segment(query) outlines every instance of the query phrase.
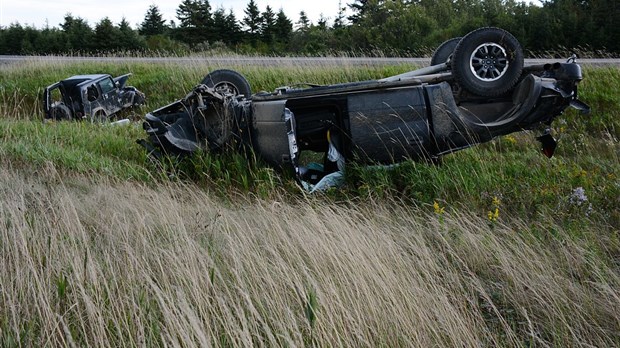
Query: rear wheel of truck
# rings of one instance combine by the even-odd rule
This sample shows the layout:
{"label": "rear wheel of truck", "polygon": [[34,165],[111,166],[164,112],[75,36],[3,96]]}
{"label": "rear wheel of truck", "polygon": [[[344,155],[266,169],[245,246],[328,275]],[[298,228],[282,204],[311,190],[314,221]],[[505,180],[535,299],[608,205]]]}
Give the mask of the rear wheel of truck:
{"label": "rear wheel of truck", "polygon": [[53,105],[50,109],[50,113],[51,119],[56,120],[71,120],[72,118],[70,109],[65,105],[63,104],[55,104],[57,105]]}
{"label": "rear wheel of truck", "polygon": [[518,81],[523,69],[524,61],[522,48],[516,38],[504,29],[488,27],[479,29],[471,32],[461,39],[454,51],[451,61],[451,69],[457,82],[466,90],[479,96],[494,97],[502,95],[512,89]]}
{"label": "rear wheel of truck", "polygon": [[223,95],[230,94],[235,95],[242,95],[248,98],[251,96],[251,89],[249,83],[243,75],[235,71],[226,69],[220,69],[212,72],[205,76],[201,83],[209,87],[213,88],[219,93]]}

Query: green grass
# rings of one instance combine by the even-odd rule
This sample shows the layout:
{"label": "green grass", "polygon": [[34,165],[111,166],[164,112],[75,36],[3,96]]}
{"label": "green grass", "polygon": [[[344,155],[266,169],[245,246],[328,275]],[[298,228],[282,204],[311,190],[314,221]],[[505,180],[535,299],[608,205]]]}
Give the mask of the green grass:
{"label": "green grass", "polygon": [[142,136],[143,129],[134,126],[130,127],[119,127],[106,124],[93,124],[86,122],[46,122],[27,120],[5,120],[0,123],[0,154],[5,158],[11,158],[14,163],[26,166],[41,166],[49,162],[61,169],[83,174],[98,174],[107,175],[121,179],[148,180],[150,176],[146,166],[146,153],[133,140],[137,139]]}
{"label": "green grass", "polygon": [[[108,72],[114,75],[133,72],[130,83],[147,93],[149,104],[133,113],[140,115],[181,97],[210,70],[221,68],[198,58],[188,64],[94,63],[61,64],[52,60],[0,67],[0,260],[0,346],[142,346],[184,345],[239,346],[257,345],[378,346],[620,346],[620,277],[619,270],[620,240],[620,71],[616,68],[588,68],[579,95],[592,109],[590,116],[568,111],[553,126],[561,141],[553,160],[540,154],[534,133],[515,134],[443,157],[441,165],[407,162],[389,169],[348,166],[346,187],[311,196],[302,192],[290,174],[267,166],[252,155],[199,153],[175,165],[153,166],[135,140],[146,136],[138,123],[125,127],[77,122],[41,122],[40,97],[43,87],[72,74]],[[247,65],[232,67],[247,76],[255,91],[301,82],[323,84],[376,78],[410,70],[407,66],[366,67],[288,66],[269,68]],[[585,193],[587,201],[576,200],[576,191]]]}
{"label": "green grass", "polygon": [[[448,205],[466,206],[470,209],[486,212],[494,196],[502,200],[502,209],[506,214],[522,216],[537,220],[550,218],[567,219],[587,218],[578,211],[567,202],[574,190],[580,187],[584,189],[593,210],[587,212],[612,225],[617,225],[620,221],[618,213],[618,203],[608,197],[620,197],[620,186],[618,182],[618,159],[585,155],[572,159],[560,150],[551,161],[539,153],[534,137],[529,135],[514,136],[522,145],[507,144],[504,138],[479,147],[446,156],[440,166],[434,166],[423,163],[408,162],[391,169],[369,170],[363,167],[349,171],[350,183],[356,183],[352,190],[362,196],[396,196],[412,202],[431,204],[436,200]],[[505,147],[514,147],[511,151]]]}
{"label": "green grass", "polygon": [[[554,159],[548,160],[538,152],[534,134],[517,134],[444,157],[440,166],[409,162],[389,170],[350,166],[348,174],[347,187],[327,194],[336,201],[363,198],[382,198],[395,197],[414,204],[427,205],[438,201],[448,206],[468,207],[484,216],[493,197],[502,198],[502,213],[521,216],[538,221],[549,218],[562,221],[584,217],[591,218],[604,226],[620,226],[620,201],[611,198],[619,196],[618,174],[620,167],[618,139],[620,135],[620,70],[616,68],[589,68],[584,71],[585,79],[580,86],[580,98],[592,107],[591,115],[582,115],[570,109],[554,125],[554,130],[561,140]],[[52,60],[33,61],[21,66],[7,67],[0,78],[0,109],[5,117],[0,120],[0,151],[3,156],[26,165],[40,165],[47,161],[64,170],[104,175],[125,180],[149,181],[163,176],[147,163],[144,152],[134,141],[145,136],[139,126],[117,127],[95,125],[83,122],[61,123],[41,123],[40,95],[45,85],[74,74],[106,72],[116,75],[128,72],[135,73],[129,82],[147,93],[148,105],[132,112],[138,116],[181,97],[209,71],[221,67],[209,65],[208,61],[197,58],[184,65],[173,63],[86,63],[60,64]],[[203,153],[196,155],[179,166],[169,166],[167,170],[175,173],[174,177],[195,182],[225,196],[232,190],[239,193],[250,192],[266,198],[274,192],[282,190],[299,193],[291,177],[238,154],[222,155]],[[247,76],[254,90],[272,90],[276,87],[301,82],[324,84],[377,78],[406,71],[409,66],[370,66],[360,67],[308,66],[292,64],[280,67],[263,67],[248,65],[232,67]],[[568,202],[573,191],[583,187],[588,198],[587,207],[577,209]]]}
{"label": "green grass", "polygon": [[584,71],[584,79],[580,86],[580,98],[589,103],[593,111],[589,117],[577,117],[573,114],[569,115],[567,128],[585,136],[591,136],[595,139],[611,139],[617,141],[620,137],[620,97],[620,83],[620,69],[616,67],[609,67],[607,68],[588,69]]}

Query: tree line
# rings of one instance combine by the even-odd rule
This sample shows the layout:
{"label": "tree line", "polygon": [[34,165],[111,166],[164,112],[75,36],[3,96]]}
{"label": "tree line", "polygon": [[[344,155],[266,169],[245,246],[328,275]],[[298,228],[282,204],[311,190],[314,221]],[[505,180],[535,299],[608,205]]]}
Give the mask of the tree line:
{"label": "tree line", "polygon": [[0,54],[65,54],[70,53],[93,54],[128,52],[153,52],[183,54],[194,51],[217,50],[231,50],[242,53],[281,54],[323,54],[331,52],[359,52],[392,55],[420,54],[450,38],[460,36],[478,27],[497,26],[512,32],[527,49],[533,52],[554,51],[578,47],[591,52],[613,55],[620,53],[620,31],[615,27],[620,21],[620,5],[617,0],[542,0],[541,5],[511,0],[352,0],[345,4],[339,1],[339,11],[331,18],[321,16],[314,24],[303,10],[294,21],[281,10],[276,11],[268,5],[261,11],[254,0],[250,0],[245,9],[243,18],[237,18],[231,9],[227,11],[222,7],[213,10],[208,0],[183,0],[176,10],[176,21],[166,21],[157,5],[150,5],[139,27],[135,29],[124,19],[116,25],[108,18],[104,18],[92,27],[82,18],[66,14],[60,27],[45,27],[41,29],[16,23],[0,28]]}

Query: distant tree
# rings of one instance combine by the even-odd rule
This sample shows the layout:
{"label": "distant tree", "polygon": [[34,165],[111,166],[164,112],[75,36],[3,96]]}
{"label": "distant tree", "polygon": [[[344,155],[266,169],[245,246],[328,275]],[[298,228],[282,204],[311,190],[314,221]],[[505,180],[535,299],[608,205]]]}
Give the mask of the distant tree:
{"label": "distant tree", "polygon": [[328,29],[328,18],[324,17],[323,13],[321,13],[318,21],[317,22],[317,28],[324,31]]}
{"label": "distant tree", "polygon": [[275,26],[275,31],[276,39],[279,43],[283,45],[287,45],[290,39],[291,35],[293,31],[293,25],[291,20],[287,17],[282,8],[281,7],[277,14]]}
{"label": "distant tree", "polygon": [[136,31],[132,29],[128,21],[123,17],[118,27],[119,31],[119,48],[123,50],[131,51],[135,51],[142,50],[146,47],[146,43],[139,37]]}
{"label": "distant tree", "polygon": [[22,54],[22,43],[25,36],[25,31],[21,24],[17,23],[11,23],[9,27],[3,30],[3,43],[2,41],[3,54],[11,54],[15,55]]}
{"label": "distant tree", "polygon": [[7,36],[5,27],[0,26],[0,55],[5,55],[10,54],[8,51],[6,44],[6,42]]}
{"label": "distant tree", "polygon": [[337,30],[343,28],[345,25],[345,21],[346,17],[345,15],[346,7],[342,7],[342,2],[343,1],[339,0],[338,5],[338,11],[336,16],[334,20],[333,28]]}
{"label": "distant tree", "polygon": [[143,22],[141,24],[139,31],[140,34],[145,36],[162,35],[165,33],[166,29],[165,21],[157,5],[153,4],[148,9]]}
{"label": "distant tree", "polygon": [[328,51],[331,48],[330,45],[333,41],[333,31],[328,25],[328,19],[321,14],[320,18],[315,26],[309,19],[305,11],[301,11],[299,15],[299,19],[296,24],[297,28],[292,35],[289,46],[291,50],[297,53],[312,54],[316,54]]}
{"label": "distant tree", "polygon": [[466,33],[479,27],[485,26],[484,13],[484,7],[482,2],[477,0],[454,0],[453,3],[454,18],[455,18],[453,25],[457,27],[459,32]]}
{"label": "distant tree", "polygon": [[200,20],[199,18],[200,14],[200,1],[194,0],[184,0],[179,6],[176,11],[177,17],[179,21],[179,27],[183,28],[196,27]]}
{"label": "distant tree", "polygon": [[37,54],[58,54],[66,52],[66,41],[63,33],[60,29],[53,27],[45,26],[41,31],[34,42],[34,46]]}
{"label": "distant tree", "polygon": [[93,38],[94,34],[92,29],[85,20],[79,17],[75,18],[69,13],[65,15],[64,22],[61,27],[65,34],[67,41],[67,49],[78,51],[91,51],[93,44]]}
{"label": "distant tree", "polygon": [[[354,49],[370,50],[380,48],[386,51],[394,50],[398,52],[414,50],[420,48],[427,42],[432,41],[433,33],[437,30],[435,21],[427,15],[426,9],[423,5],[427,0],[412,1],[406,0],[357,0],[348,6],[353,10],[353,15],[349,17],[352,24],[347,31],[347,42],[355,44]],[[445,28],[449,25],[449,18],[443,18],[441,23],[446,23]],[[471,2],[479,2],[479,0],[453,0],[456,2],[460,1]]]}
{"label": "distant tree", "polygon": [[214,40],[223,42],[229,45],[239,43],[241,40],[241,30],[232,10],[227,14],[222,6],[213,13],[213,21],[212,30],[214,34]]}
{"label": "distant tree", "polygon": [[378,7],[382,6],[383,0],[354,0],[352,3],[348,4],[349,9],[351,9],[352,13],[348,18],[348,19],[352,24],[356,24],[362,21],[362,19],[366,17],[368,13],[376,11]]}
{"label": "distant tree", "polygon": [[21,50],[22,54],[33,54],[37,53],[37,48],[34,44],[37,40],[40,35],[40,33],[35,27],[30,25],[26,25],[23,29],[24,29],[24,36],[22,39]]}
{"label": "distant tree", "polygon": [[618,52],[620,51],[620,30],[618,30],[618,23],[620,23],[620,3],[616,0],[590,0],[586,9],[589,18],[587,28],[589,39],[589,45],[593,47],[604,48],[607,50]]}
{"label": "distant tree", "polygon": [[241,42],[241,28],[234,13],[230,10],[227,14],[223,7],[219,7],[213,14],[213,25],[212,23],[213,40],[223,42],[228,45],[235,45]]}
{"label": "distant tree", "polygon": [[260,32],[262,41],[268,44],[272,44],[275,40],[276,30],[276,15],[273,11],[271,7],[267,4],[265,11],[261,15],[261,23]]}
{"label": "distant tree", "polygon": [[302,10],[299,14],[299,19],[297,23],[297,30],[300,31],[307,31],[310,27],[311,23],[305,11]]}
{"label": "distant tree", "polygon": [[424,10],[427,15],[434,20],[442,24],[437,33],[439,42],[442,42],[451,38],[462,35],[461,33],[451,32],[453,22],[457,19],[455,15],[454,2],[453,0],[422,0],[418,3]]}
{"label": "distant tree", "polygon": [[[426,14],[425,8],[416,4],[410,4],[403,1],[392,1],[385,4],[385,8],[381,10],[376,14],[384,23],[381,28],[373,28],[370,32],[368,39],[375,47],[378,47],[385,51],[394,50],[399,54],[403,52],[414,52],[417,50],[429,45],[432,39],[432,33],[437,30],[438,26],[436,22]],[[378,38],[377,42],[373,42],[372,38]]]}
{"label": "distant tree", "polygon": [[[190,49],[207,48],[216,41],[222,41],[229,46],[250,43],[247,48],[263,53],[270,52],[322,53],[328,50],[368,50],[380,49],[387,54],[415,53],[419,49],[433,47],[450,38],[463,35],[481,26],[499,26],[513,33],[528,51],[538,52],[562,49],[565,55],[570,48],[584,48],[590,53],[615,55],[620,52],[620,31],[616,28],[620,20],[620,2],[616,0],[540,0],[541,4],[512,0],[338,0],[338,10],[331,27],[323,13],[315,25],[310,21],[305,11],[300,12],[299,19],[294,25],[281,9],[277,14],[269,5],[260,13],[255,0],[249,0],[243,20],[238,21],[231,9],[228,13],[221,7],[212,12],[209,0],[181,0],[177,12],[178,23],[172,22],[167,26],[157,5],[150,6],[138,30],[133,30],[124,18],[117,27],[107,18],[102,18],[92,29],[85,20],[67,13],[58,28],[46,26],[42,29],[15,23],[0,28],[0,54],[54,53],[149,49],[182,54]],[[346,10],[351,13],[346,18]]]}
{"label": "distant tree", "polygon": [[395,18],[402,14],[394,10],[396,7],[402,10],[418,5],[417,4],[404,0],[358,0],[361,4],[360,9],[357,15],[357,19],[353,24],[361,24],[367,27],[381,27],[389,17]]}
{"label": "distant tree", "polygon": [[262,21],[261,15],[259,10],[254,0],[250,0],[245,10],[244,9],[245,16],[242,21],[245,27],[245,31],[251,43],[256,43],[259,37]]}
{"label": "distant tree", "polygon": [[[551,32],[548,37],[552,39],[552,43],[557,47],[561,46],[570,47],[593,47],[618,52],[620,48],[620,32],[617,27],[620,20],[620,3],[616,0],[543,0],[542,13],[535,13],[536,16],[548,18],[551,22],[547,23],[548,28],[544,28]],[[536,36],[533,32],[531,36]]]}
{"label": "distant tree", "polygon": [[232,44],[237,44],[241,42],[243,33],[239,22],[231,9],[226,17],[227,28],[228,32],[226,41]]}
{"label": "distant tree", "polygon": [[228,30],[228,24],[226,20],[226,13],[223,7],[219,7],[213,14],[213,22],[212,29],[214,36],[215,40],[224,41],[225,42]]}
{"label": "distant tree", "polygon": [[8,26],[0,26],[0,54],[14,54],[16,55],[28,53],[33,53],[32,48],[32,40],[36,40],[40,36],[38,31],[34,28],[27,26],[23,26],[18,22],[13,22]]}
{"label": "distant tree", "polygon": [[202,43],[214,40],[215,34],[213,30],[213,20],[211,12],[211,7],[208,0],[184,0],[176,11],[180,24],[176,31],[175,37],[181,41],[186,43],[192,47]]}
{"label": "distant tree", "polygon": [[95,29],[94,36],[95,40],[93,49],[106,52],[119,49],[120,45],[121,34],[119,29],[114,26],[114,25],[108,17],[106,17],[96,24]]}
{"label": "distant tree", "polygon": [[17,55],[22,54],[34,54],[38,52],[35,43],[40,40],[41,33],[35,28],[31,26],[23,26],[17,22],[13,22],[7,29],[0,28],[0,54],[13,54]]}

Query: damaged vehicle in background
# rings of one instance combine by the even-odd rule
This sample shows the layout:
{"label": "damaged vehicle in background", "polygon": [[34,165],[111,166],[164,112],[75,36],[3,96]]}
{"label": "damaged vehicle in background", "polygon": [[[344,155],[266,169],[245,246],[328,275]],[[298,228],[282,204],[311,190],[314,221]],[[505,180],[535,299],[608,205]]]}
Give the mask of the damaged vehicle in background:
{"label": "damaged vehicle in background", "polygon": [[[447,41],[435,53],[432,66],[383,79],[321,86],[305,84],[306,88],[282,86],[271,93],[264,92],[251,95],[249,84],[243,76],[231,70],[218,70],[211,73],[184,98],[147,114],[143,126],[149,138],[137,141],[154,157],[170,154],[183,155],[202,149],[216,151],[233,146],[248,146],[265,161],[275,166],[293,169],[299,182],[309,190],[321,189],[341,181],[345,163],[352,161],[364,164],[390,164],[407,160],[435,160],[446,154],[486,142],[496,137],[523,130],[540,129],[539,140],[545,155],[551,157],[557,145],[549,129],[551,122],[569,106],[588,113],[589,107],[577,99],[577,85],[582,79],[581,69],[572,56],[568,61],[542,65],[524,66],[523,49],[511,34],[499,28],[480,28],[463,37]],[[323,163],[313,163],[321,155]]]}
{"label": "damaged vehicle in background", "polygon": [[45,88],[43,95],[44,118],[48,119],[61,120],[85,119],[95,122],[101,122],[109,120],[120,111],[144,104],[146,95],[134,87],[125,85],[131,73],[112,78],[109,74],[76,75],[55,83]]}

